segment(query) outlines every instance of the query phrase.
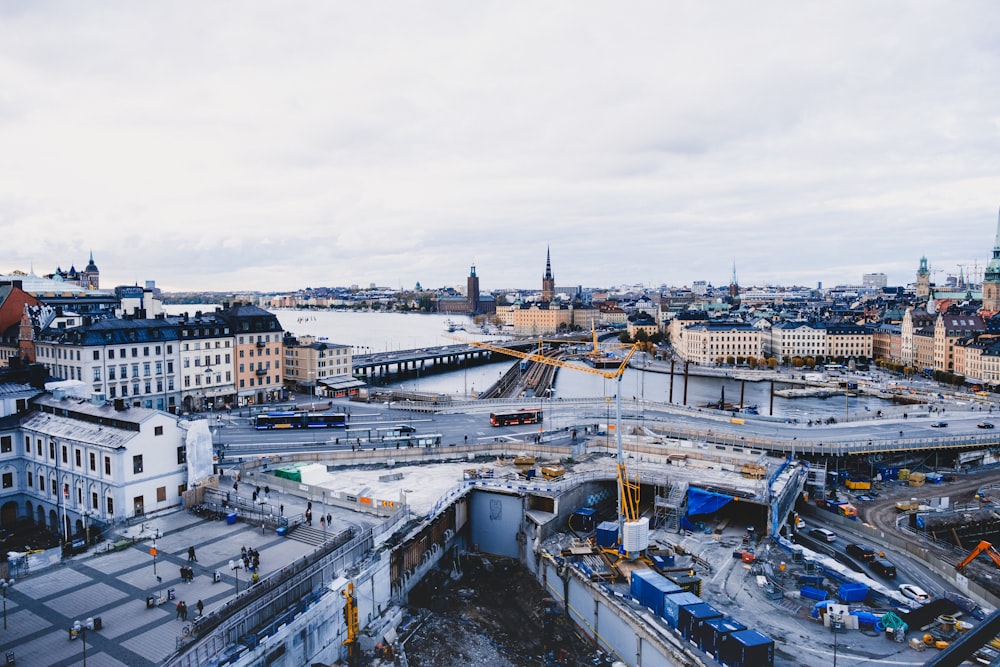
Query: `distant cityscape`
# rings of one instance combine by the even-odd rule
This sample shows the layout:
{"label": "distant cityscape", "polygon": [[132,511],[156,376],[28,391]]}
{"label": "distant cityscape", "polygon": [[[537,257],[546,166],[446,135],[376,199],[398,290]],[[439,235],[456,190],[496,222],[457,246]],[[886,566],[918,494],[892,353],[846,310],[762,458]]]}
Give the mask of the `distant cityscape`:
{"label": "distant cityscape", "polygon": [[[382,288],[308,288],[291,294],[162,294],[153,283],[103,289],[93,253],[82,271],[58,269],[44,276],[16,272],[0,278],[0,357],[6,365],[42,364],[51,377],[86,384],[93,393],[141,407],[172,412],[267,402],[298,388],[334,396],[353,389],[351,346],[287,334],[270,309],[351,309],[400,312],[432,312],[474,317],[499,333],[521,337],[615,329],[623,339],[665,344],[679,360],[702,365],[811,366],[825,362],[851,365],[875,363],[907,373],[936,374],[939,380],[995,387],[1000,384],[1000,321],[993,317],[1000,309],[1000,220],[998,234],[981,280],[963,270],[938,285],[924,256],[915,261],[914,281],[904,286],[888,286],[884,273],[866,273],[857,285],[831,287],[742,287],[734,264],[729,285],[718,287],[701,280],[684,287],[596,289],[557,286],[551,250],[546,248],[539,289],[480,291],[477,267],[470,267],[464,292],[451,288],[395,291]],[[220,302],[218,310],[170,317],[163,312],[163,303]]]}

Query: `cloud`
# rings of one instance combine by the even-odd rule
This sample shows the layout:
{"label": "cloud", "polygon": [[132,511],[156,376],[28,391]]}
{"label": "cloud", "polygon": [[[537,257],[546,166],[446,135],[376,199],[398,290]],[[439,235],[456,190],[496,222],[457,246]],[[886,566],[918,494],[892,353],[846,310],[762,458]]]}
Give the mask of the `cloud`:
{"label": "cloud", "polygon": [[92,248],[106,285],[154,279],[165,289],[284,289],[353,283],[454,285],[475,262],[484,287],[538,287],[549,245],[558,284],[727,282],[735,262],[741,283],[858,283],[864,271],[885,271],[893,283],[911,282],[921,254],[947,273],[989,258],[996,229],[998,156],[997,44],[991,30],[1000,11],[990,2],[857,5],[704,3],[505,3],[358,4],[316,1],[288,7],[256,2],[185,3],[163,6],[118,2],[13,4],[0,13],[0,146],[0,217],[8,238],[7,270],[82,265]]}

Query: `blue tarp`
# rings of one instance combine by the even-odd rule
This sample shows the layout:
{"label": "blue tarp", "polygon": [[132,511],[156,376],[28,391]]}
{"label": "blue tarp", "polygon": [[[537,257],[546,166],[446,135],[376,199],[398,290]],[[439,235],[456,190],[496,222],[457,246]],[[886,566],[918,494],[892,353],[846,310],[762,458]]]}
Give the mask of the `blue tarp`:
{"label": "blue tarp", "polygon": [[734,500],[733,496],[729,495],[725,495],[692,487],[689,487],[687,500],[688,504],[687,516],[712,513]]}

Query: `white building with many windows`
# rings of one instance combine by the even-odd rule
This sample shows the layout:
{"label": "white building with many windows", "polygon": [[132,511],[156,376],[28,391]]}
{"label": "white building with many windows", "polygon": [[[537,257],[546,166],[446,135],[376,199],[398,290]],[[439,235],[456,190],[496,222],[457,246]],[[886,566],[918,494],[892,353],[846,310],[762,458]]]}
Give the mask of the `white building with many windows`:
{"label": "white building with many windows", "polygon": [[92,526],[177,506],[187,483],[185,423],[165,412],[128,406],[120,400],[116,407],[101,400],[87,400],[62,396],[58,392],[34,399],[17,429],[0,433],[0,473],[4,482],[0,494],[0,510],[4,526],[18,519],[30,519],[59,533],[64,541],[87,534]]}

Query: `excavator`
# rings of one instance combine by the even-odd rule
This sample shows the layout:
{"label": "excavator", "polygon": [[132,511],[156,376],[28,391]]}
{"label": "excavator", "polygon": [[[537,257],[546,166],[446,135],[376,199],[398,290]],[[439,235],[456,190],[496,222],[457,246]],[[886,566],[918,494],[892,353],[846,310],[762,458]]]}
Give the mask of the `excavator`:
{"label": "excavator", "polygon": [[954,567],[959,572],[981,554],[985,552],[991,559],[997,567],[1000,567],[1000,553],[989,541],[980,541],[978,545],[961,561]]}
{"label": "excavator", "polygon": [[[640,484],[638,479],[629,479],[625,466],[622,441],[621,408],[621,381],[625,370],[638,348],[637,344],[617,344],[610,348],[606,346],[602,348],[598,343],[596,332],[593,333],[593,348],[584,356],[596,363],[592,366],[550,357],[544,351],[544,344],[549,343],[565,345],[567,341],[538,339],[537,352],[524,352],[480,341],[466,340],[451,336],[448,337],[472,346],[518,358],[566,369],[594,374],[618,382],[615,394],[616,406],[616,422],[614,426],[617,442],[618,520],[618,538],[620,543],[622,537],[625,523],[637,521],[639,517]],[[601,368],[597,361],[606,363],[609,358],[606,353],[615,350],[623,351],[620,362],[615,368]]]}

